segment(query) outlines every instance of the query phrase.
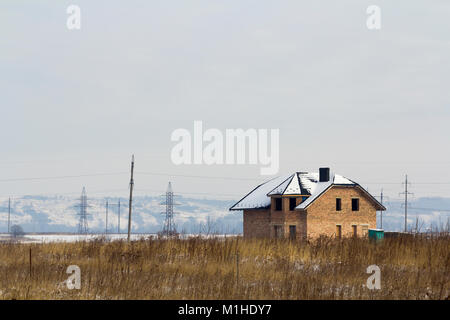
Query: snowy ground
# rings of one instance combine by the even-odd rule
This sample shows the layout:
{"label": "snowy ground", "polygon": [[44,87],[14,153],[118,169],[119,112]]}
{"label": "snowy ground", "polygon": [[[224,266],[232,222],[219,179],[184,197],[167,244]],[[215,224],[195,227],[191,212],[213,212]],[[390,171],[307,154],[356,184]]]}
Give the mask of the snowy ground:
{"label": "snowy ground", "polygon": [[[15,239],[17,241],[21,243],[43,243],[66,242],[86,241],[101,240],[112,241],[123,240],[127,240],[127,234],[90,234],[86,235],[70,234],[29,234],[19,238]],[[146,233],[148,234],[131,234],[131,240],[136,240],[147,239],[151,237],[157,237],[157,234]],[[238,235],[204,235],[199,235],[204,238],[213,237],[217,237],[221,238],[228,237],[234,237]],[[0,234],[0,241],[6,241],[11,240],[7,234]],[[196,234],[186,234],[184,235],[180,235],[181,238],[187,238],[200,236]]]}
{"label": "snowy ground", "polygon": [[[86,235],[70,234],[29,234],[22,237],[16,239],[22,243],[40,243],[63,242],[89,241],[102,239],[111,241],[118,240],[127,240],[127,234],[90,234]],[[132,234],[131,237],[132,240],[137,240],[149,238],[151,236],[156,236],[156,234]],[[8,240],[7,234],[0,234],[0,240]]]}

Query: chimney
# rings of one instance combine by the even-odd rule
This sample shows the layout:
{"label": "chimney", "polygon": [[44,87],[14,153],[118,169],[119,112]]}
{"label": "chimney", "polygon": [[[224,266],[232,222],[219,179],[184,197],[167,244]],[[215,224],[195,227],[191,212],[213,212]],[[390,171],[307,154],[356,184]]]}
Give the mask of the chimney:
{"label": "chimney", "polygon": [[330,179],[330,168],[319,168],[319,182],[328,182]]}

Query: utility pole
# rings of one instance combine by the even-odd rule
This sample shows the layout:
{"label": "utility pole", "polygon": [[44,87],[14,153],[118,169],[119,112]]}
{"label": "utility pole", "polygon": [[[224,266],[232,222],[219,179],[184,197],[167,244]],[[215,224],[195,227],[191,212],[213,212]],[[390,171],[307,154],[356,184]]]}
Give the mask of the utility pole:
{"label": "utility pole", "polygon": [[405,177],[405,230],[403,231],[407,232],[407,201],[408,193],[408,189],[407,174]]}
{"label": "utility pole", "polygon": [[118,234],[120,234],[120,198],[118,201]]}
{"label": "utility pole", "polygon": [[9,197],[8,204],[8,235],[10,232],[10,221],[11,205],[11,200]]}
{"label": "utility pole", "polygon": [[105,234],[109,233],[108,232],[108,200],[106,200],[106,214],[105,229]]}
{"label": "utility pole", "polygon": [[409,192],[408,191],[408,177],[409,176],[405,175],[405,183],[404,181],[405,187],[405,191],[402,193],[401,194],[405,196],[404,208],[405,216],[405,221],[404,232],[407,232],[407,214],[408,198],[408,194],[413,194]]}
{"label": "utility pole", "polygon": [[133,178],[134,164],[134,155],[132,155],[131,170],[130,188],[129,207],[128,227],[128,235],[127,239],[129,243],[130,240],[131,226],[132,206],[132,197],[134,182]]}
{"label": "utility pole", "polygon": [[[381,209],[380,214],[380,229],[384,228],[382,226],[382,216],[383,212]],[[381,205],[383,205],[383,189],[381,189],[381,193],[380,197]]]}

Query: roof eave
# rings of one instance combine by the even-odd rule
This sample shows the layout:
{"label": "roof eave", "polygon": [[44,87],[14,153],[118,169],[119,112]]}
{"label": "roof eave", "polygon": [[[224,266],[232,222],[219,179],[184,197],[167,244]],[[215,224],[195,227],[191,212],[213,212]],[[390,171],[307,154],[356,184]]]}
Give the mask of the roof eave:
{"label": "roof eave", "polygon": [[235,208],[233,207],[228,210],[230,211],[234,211],[251,210],[266,210],[270,208],[270,206],[265,206],[267,207],[262,207],[246,208]]}
{"label": "roof eave", "polygon": [[381,204],[376,198],[360,185],[359,184],[355,184],[366,194],[367,194],[370,199],[371,199],[375,206],[378,212],[379,211],[386,211],[386,207]]}

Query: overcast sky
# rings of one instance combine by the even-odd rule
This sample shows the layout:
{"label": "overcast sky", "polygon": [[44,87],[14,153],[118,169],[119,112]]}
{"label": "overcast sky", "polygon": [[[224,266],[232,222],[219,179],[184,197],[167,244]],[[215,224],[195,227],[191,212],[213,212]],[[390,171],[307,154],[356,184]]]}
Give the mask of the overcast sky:
{"label": "overcast sky", "polygon": [[[153,194],[165,189],[168,179],[172,180],[175,191],[235,197],[241,196],[267,177],[260,177],[260,166],[173,165],[170,158],[172,131],[178,128],[193,130],[193,120],[202,120],[205,128],[280,129],[280,175],[296,171],[317,171],[320,166],[330,166],[333,171],[359,182],[375,195],[383,188],[388,196],[398,199],[405,173],[409,175],[415,196],[450,196],[450,2],[446,0],[422,1],[263,1],[259,0],[143,1],[42,1],[2,0],[0,6],[0,103],[1,111],[0,196],[32,194],[78,194],[85,185],[89,194],[127,194],[129,164],[132,152],[136,157],[136,192]],[[67,6],[75,3],[81,7],[81,30],[67,30]],[[381,7],[381,30],[367,30],[367,7],[373,3]],[[97,174],[119,173],[115,175],[77,178],[5,181],[9,179]],[[209,179],[143,174],[143,172],[255,179],[251,180]]]}

